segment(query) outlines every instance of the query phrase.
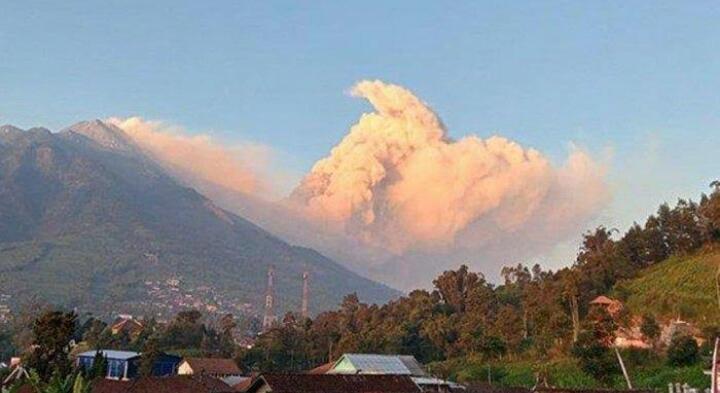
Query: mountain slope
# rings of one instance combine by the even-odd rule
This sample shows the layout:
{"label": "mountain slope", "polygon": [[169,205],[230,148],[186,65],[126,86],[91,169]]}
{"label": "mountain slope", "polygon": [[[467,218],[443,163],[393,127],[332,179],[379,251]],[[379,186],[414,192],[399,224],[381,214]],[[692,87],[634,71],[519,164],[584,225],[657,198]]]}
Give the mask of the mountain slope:
{"label": "mountain slope", "polygon": [[688,256],[675,256],[642,271],[637,278],[619,283],[615,289],[616,294],[628,296],[626,303],[634,314],[651,313],[662,319],[667,319],[679,317],[696,322],[720,322],[715,283],[715,278],[720,266],[720,249],[713,248]]}
{"label": "mountain slope", "polygon": [[266,271],[270,265],[276,266],[276,289],[280,311],[298,309],[302,270],[308,268],[312,278],[312,303],[315,311],[336,305],[345,293],[356,291],[365,301],[382,302],[395,295],[395,291],[357,275],[312,250],[291,246],[244,219],[224,211],[195,191],[179,184],[154,162],[143,154],[120,129],[100,121],[80,123],[54,135],[45,129],[20,130],[10,126],[0,127],[0,292],[14,294],[16,299],[37,294],[52,302],[63,303],[102,313],[127,311],[144,312],[167,300],[168,295],[149,296],[150,288],[160,286],[169,278],[180,278],[182,290],[205,299],[215,307],[227,307],[231,304],[250,303],[258,310],[264,296]]}

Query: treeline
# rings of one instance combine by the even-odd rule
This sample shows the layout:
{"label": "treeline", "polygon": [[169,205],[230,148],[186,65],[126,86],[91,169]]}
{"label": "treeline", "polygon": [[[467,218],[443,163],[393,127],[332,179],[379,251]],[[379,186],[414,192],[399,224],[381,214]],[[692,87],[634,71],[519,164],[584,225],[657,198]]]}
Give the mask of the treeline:
{"label": "treeline", "polygon": [[701,196],[700,201],[681,200],[673,207],[664,204],[641,225],[636,223],[620,237],[613,228],[600,227],[584,235],[581,248],[572,266],[556,271],[543,270],[539,265],[529,267],[521,264],[501,270],[504,282],[497,286],[488,282],[482,274],[470,272],[466,266],[444,273],[434,280],[434,290],[416,290],[406,296],[382,306],[362,304],[355,295],[347,295],[339,309],[320,314],[313,320],[300,321],[288,314],[281,325],[260,337],[255,347],[242,353],[243,363],[259,370],[300,370],[335,359],[341,354],[349,352],[410,353],[425,363],[468,357],[491,360],[520,358],[545,359],[574,353],[583,357],[583,350],[597,350],[585,340],[585,349],[575,346],[582,334],[595,333],[597,343],[610,339],[595,331],[605,317],[589,315],[588,302],[597,296],[608,293],[619,280],[631,278],[644,268],[666,259],[669,255],[690,253],[706,245],[720,240],[720,183],[714,181],[712,194]]}
{"label": "treeline", "polygon": [[75,312],[59,310],[49,307],[35,304],[26,308],[11,326],[0,327],[0,345],[3,345],[4,358],[11,356],[20,356],[25,367],[36,371],[40,380],[48,381],[55,376],[66,377],[74,372],[73,355],[88,350],[128,350],[140,352],[144,355],[140,365],[140,374],[150,374],[153,362],[162,351],[184,356],[218,357],[229,358],[235,356],[237,347],[234,338],[234,332],[238,327],[233,315],[226,315],[216,321],[207,322],[199,311],[191,310],[180,312],[168,323],[159,323],[152,318],[142,319],[142,329],[132,333],[124,330],[113,333],[112,327],[102,320],[89,316],[81,320]]}
{"label": "treeline", "polygon": [[162,351],[168,351],[184,355],[192,355],[214,357],[233,357],[235,347],[233,333],[237,326],[235,319],[232,315],[228,314],[211,323],[205,321],[202,314],[196,310],[180,311],[173,319],[166,323],[159,323],[153,318],[142,319],[142,328],[136,334],[131,334],[126,331],[120,331],[113,334],[111,327],[103,321],[92,317],[87,319],[79,328],[76,335],[86,348],[91,349],[101,348],[110,349],[129,350],[146,353]]}

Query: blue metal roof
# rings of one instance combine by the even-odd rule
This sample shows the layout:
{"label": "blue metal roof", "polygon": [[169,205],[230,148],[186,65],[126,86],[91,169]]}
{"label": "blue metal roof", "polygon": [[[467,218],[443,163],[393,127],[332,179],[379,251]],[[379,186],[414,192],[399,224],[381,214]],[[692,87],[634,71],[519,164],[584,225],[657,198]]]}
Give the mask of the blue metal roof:
{"label": "blue metal roof", "polygon": [[78,357],[95,357],[97,352],[100,351],[107,359],[126,360],[134,358],[140,356],[140,353],[135,352],[131,351],[109,350],[98,349],[100,350],[93,350],[84,352],[79,354]]}

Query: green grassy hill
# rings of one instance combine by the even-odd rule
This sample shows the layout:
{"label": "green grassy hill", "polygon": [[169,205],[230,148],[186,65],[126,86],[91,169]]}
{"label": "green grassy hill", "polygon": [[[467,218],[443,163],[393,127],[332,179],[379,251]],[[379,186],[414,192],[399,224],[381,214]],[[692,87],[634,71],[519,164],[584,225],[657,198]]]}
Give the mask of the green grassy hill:
{"label": "green grassy hill", "polygon": [[720,309],[717,302],[715,282],[715,278],[720,262],[720,248],[714,247],[689,256],[673,257],[645,270],[637,278],[619,283],[615,288],[614,295],[626,299],[625,303],[633,314],[653,313],[656,317],[663,319],[678,317],[695,322],[702,325],[709,324],[720,324]]}
{"label": "green grassy hill", "polygon": [[[604,386],[583,371],[573,358],[564,358],[547,361],[520,360],[488,363],[481,360],[470,357],[429,364],[430,370],[446,376],[454,380],[466,383],[488,382],[488,369],[492,383],[499,386],[532,388],[536,382],[535,375],[540,369],[544,370],[550,384],[557,388],[564,389],[600,389],[604,388],[625,389],[627,384],[621,374],[615,375],[609,386]],[[703,389],[710,386],[710,378],[703,374],[704,364],[697,364],[692,366],[676,368],[667,365],[661,361],[650,361],[646,364],[642,365],[635,364],[630,354],[625,351],[624,356],[634,388],[642,389],[654,389],[660,391],[666,391],[668,383],[685,382],[696,388]]]}

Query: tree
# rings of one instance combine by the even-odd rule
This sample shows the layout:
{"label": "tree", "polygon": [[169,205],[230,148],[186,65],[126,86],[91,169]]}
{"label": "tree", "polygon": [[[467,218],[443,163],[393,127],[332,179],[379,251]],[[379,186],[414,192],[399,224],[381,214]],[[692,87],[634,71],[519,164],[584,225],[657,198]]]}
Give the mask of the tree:
{"label": "tree", "polygon": [[476,273],[469,272],[467,265],[463,265],[456,271],[446,271],[432,282],[441,296],[442,300],[456,311],[461,312],[465,312],[465,303],[469,293],[481,279]]}
{"label": "tree", "polygon": [[180,311],[168,325],[162,334],[162,341],[158,344],[164,349],[199,349],[202,343],[203,338],[205,335],[205,327],[201,320],[203,315],[197,310]]}
{"label": "tree", "polygon": [[108,367],[107,359],[102,351],[97,351],[95,355],[91,369],[86,372],[89,379],[92,380],[92,379],[105,377],[107,375]]}
{"label": "tree", "polygon": [[235,351],[235,343],[233,331],[237,328],[237,324],[233,315],[231,314],[225,314],[220,320],[219,324],[220,332],[219,343],[221,355],[225,357],[229,357],[233,355]]}
{"label": "tree", "polygon": [[69,350],[69,344],[77,327],[77,316],[74,312],[48,311],[38,317],[33,324],[33,348],[25,361],[26,367],[36,369],[41,379],[46,380],[53,374],[68,375],[72,369],[72,364],[68,356]]}
{"label": "tree", "polygon": [[81,373],[72,373],[65,375],[55,372],[46,383],[44,382],[35,370],[31,370],[29,376],[28,382],[32,389],[36,393],[91,393],[91,382],[85,379]]}
{"label": "tree", "polygon": [[643,336],[650,341],[654,345],[659,337],[661,332],[660,327],[652,314],[647,314],[643,315],[640,330]]}
{"label": "tree", "polygon": [[577,341],[573,346],[571,351],[574,357],[578,359],[581,369],[603,384],[609,384],[613,377],[619,373],[619,369],[615,357],[608,347],[598,340],[592,332],[585,331],[580,334]]}
{"label": "tree", "polygon": [[693,337],[686,335],[676,335],[671,341],[667,353],[668,363],[673,366],[686,366],[694,364],[699,360],[699,350],[697,342]]}
{"label": "tree", "polygon": [[153,336],[146,341],[139,364],[138,371],[141,376],[152,376],[153,372],[154,365],[158,358],[161,354],[159,347],[159,343],[157,337]]}

